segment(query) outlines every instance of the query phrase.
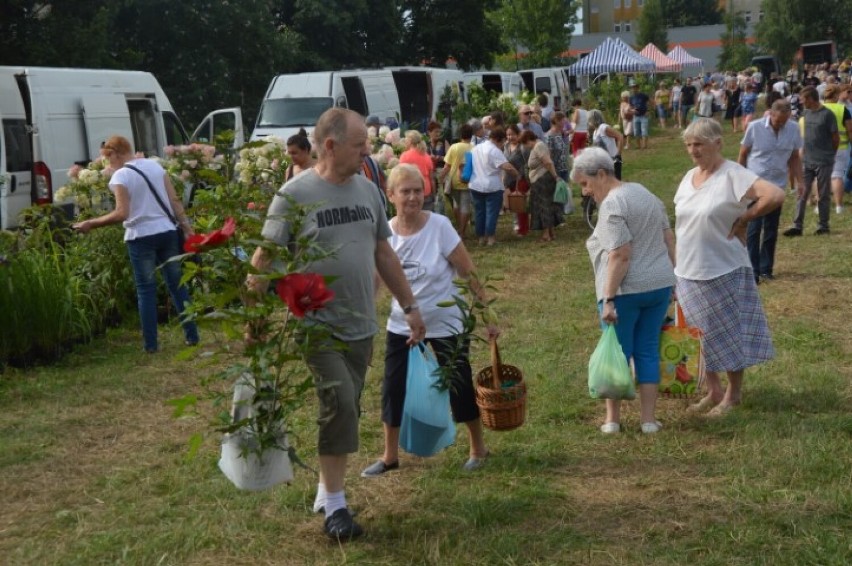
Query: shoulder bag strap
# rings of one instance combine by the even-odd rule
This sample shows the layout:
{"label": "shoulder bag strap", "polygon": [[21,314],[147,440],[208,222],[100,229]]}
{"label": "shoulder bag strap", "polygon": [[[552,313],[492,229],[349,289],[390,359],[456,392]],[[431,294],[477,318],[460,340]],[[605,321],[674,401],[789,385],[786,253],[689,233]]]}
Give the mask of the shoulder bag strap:
{"label": "shoulder bag strap", "polygon": [[134,171],[140,175],[145,181],[155,199],[163,211],[173,224],[177,227],[178,224],[174,215],[169,208],[167,208],[165,204],[146,175],[141,170],[134,166],[129,164],[125,164],[125,167]]}

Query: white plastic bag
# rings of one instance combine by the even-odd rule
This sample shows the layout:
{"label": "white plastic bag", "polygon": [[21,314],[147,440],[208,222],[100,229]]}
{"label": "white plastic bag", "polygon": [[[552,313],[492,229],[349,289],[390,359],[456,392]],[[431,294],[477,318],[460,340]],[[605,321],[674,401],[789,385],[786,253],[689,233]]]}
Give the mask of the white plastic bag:
{"label": "white plastic bag", "polygon": [[[288,451],[289,446],[286,435],[282,430],[277,448],[266,448],[260,456],[257,451],[257,440],[251,430],[245,427],[236,432],[224,435],[218,466],[223,473],[238,489],[255,491],[267,489],[279,484],[292,481],[294,477]],[[250,374],[244,374],[235,382],[232,411],[232,422],[237,422],[252,415],[254,408],[251,402],[255,394],[254,379]]]}

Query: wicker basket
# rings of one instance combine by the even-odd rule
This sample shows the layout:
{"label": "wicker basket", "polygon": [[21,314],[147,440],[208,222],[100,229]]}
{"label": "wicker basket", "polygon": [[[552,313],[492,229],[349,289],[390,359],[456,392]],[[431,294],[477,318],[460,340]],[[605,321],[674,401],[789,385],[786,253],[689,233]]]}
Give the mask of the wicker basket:
{"label": "wicker basket", "polygon": [[527,212],[527,200],[526,195],[522,194],[508,194],[508,207],[511,212],[521,214]]}
{"label": "wicker basket", "polygon": [[[502,364],[496,340],[491,340],[491,365],[479,371],[476,377],[476,398],[483,424],[486,428],[497,431],[503,431],[515,429],[523,424],[525,417],[527,391],[521,370],[514,366]],[[502,382],[511,381],[515,384],[503,388]]]}

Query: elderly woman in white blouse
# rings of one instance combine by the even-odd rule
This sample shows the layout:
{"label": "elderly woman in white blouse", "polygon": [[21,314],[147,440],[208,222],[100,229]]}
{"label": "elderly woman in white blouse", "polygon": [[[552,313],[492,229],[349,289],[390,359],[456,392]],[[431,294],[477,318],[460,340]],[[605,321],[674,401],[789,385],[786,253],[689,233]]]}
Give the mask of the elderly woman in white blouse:
{"label": "elderly woman in white blouse", "polygon": [[[772,212],[784,203],[785,193],[782,189],[722,155],[722,128],[716,120],[701,118],[691,123],[683,132],[683,140],[695,167],[684,176],[674,198],[675,207],[678,263],[676,268],[678,301],[690,326],[697,327],[702,330],[708,394],[691,408],[691,412],[709,410],[710,417],[724,415],[740,403],[744,369],[774,358],[774,349],[765,314],[762,307],[746,245],[746,230],[750,221]],[[723,388],[720,372],[727,372],[728,384]]]}
{"label": "elderly woman in white blouse", "polygon": [[[662,426],[654,417],[660,373],[659,344],[660,330],[670,303],[674,283],[674,236],[663,203],[639,183],[624,183],[615,177],[614,163],[608,152],[600,148],[593,147],[584,150],[575,158],[571,179],[582,187],[582,195],[593,197],[599,209],[597,226],[586,244],[594,268],[596,293],[602,324],[614,324],[620,345],[628,361],[632,360],[639,388],[641,411],[641,431],[646,434],[658,432]],[[606,399],[606,421],[600,428],[606,434],[620,432],[620,401]]]}

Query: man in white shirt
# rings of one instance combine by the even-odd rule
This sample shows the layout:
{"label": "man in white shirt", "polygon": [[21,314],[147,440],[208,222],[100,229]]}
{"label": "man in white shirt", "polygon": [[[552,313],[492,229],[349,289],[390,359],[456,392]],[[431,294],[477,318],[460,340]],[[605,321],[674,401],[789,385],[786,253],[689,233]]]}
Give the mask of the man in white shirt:
{"label": "man in white shirt", "polygon": [[[771,107],[769,116],[750,123],[742,140],[737,162],[765,179],[780,187],[785,187],[789,175],[799,184],[803,184],[803,169],[799,151],[804,143],[796,123],[789,120],[793,110],[787,100],[777,100]],[[750,221],[747,230],[747,246],[756,282],[774,279],[773,268],[781,211],[780,207],[774,211]]]}

